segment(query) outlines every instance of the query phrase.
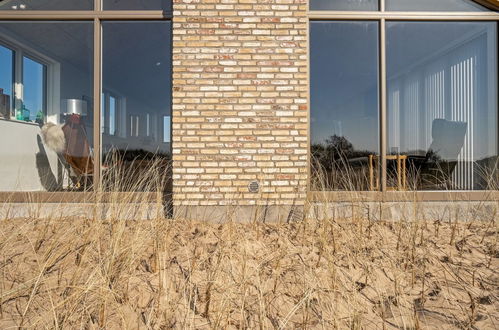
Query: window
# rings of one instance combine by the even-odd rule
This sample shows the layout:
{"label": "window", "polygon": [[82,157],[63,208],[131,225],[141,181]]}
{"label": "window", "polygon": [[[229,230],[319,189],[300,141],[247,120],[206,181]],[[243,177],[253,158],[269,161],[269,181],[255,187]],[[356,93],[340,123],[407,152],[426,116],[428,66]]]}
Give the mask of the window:
{"label": "window", "polygon": [[[497,190],[499,186],[498,71],[498,13],[487,9],[470,0],[445,0],[437,4],[433,1],[404,1],[380,0],[388,11],[368,13],[340,12],[354,9],[341,6],[333,1],[328,8],[319,7],[319,0],[311,2],[311,10],[323,9],[334,10],[326,21],[324,14],[311,12],[310,34],[311,117],[311,186],[313,190],[383,190]],[[428,12],[426,21],[423,12],[431,10],[460,12],[459,16],[441,13],[434,17]],[[410,13],[403,13],[408,22],[401,19],[397,11],[420,11],[412,17]],[[313,20],[315,15],[322,20]],[[355,4],[369,3],[361,1]]]}
{"label": "window", "polygon": [[378,22],[340,21],[336,22],[315,22],[311,24],[311,106],[313,110],[311,114],[311,151],[315,172],[320,173],[312,184],[318,188],[323,185],[328,189],[344,189],[369,190],[369,170],[373,170],[362,159],[379,155],[379,129],[378,125],[379,111],[378,97],[379,93],[378,83],[379,79],[377,67],[378,59]]}
{"label": "window", "polygon": [[[148,161],[163,164],[165,168],[170,159],[170,143],[164,141],[161,129],[162,125],[170,126],[170,122],[165,123],[163,117],[171,115],[170,78],[170,32],[171,28],[169,22],[103,22],[103,90],[112,90],[116,97],[110,94],[104,112],[107,113],[106,128],[102,133],[102,158],[105,165],[110,167],[116,158],[121,159],[120,165],[125,173],[133,175],[138,162],[144,162]],[[130,118],[124,121],[120,118]]]}
{"label": "window", "polygon": [[[12,143],[0,143],[0,192],[32,191],[71,192],[95,190],[122,191],[127,187],[108,184],[112,181],[120,181],[120,175],[132,181],[155,162],[167,167],[171,159],[171,146],[163,138],[163,125],[169,125],[163,118],[171,115],[171,75],[170,20],[163,11],[171,8],[168,1],[102,1],[103,9],[93,7],[94,0],[54,0],[32,1],[5,0],[0,2],[0,11],[7,20],[0,22],[0,140]],[[106,9],[120,10],[112,14],[119,16],[119,20],[106,21]],[[147,21],[137,20],[137,10],[142,10],[142,17],[147,16]],[[132,190],[142,191],[148,188],[136,186]],[[21,10],[25,11],[21,17],[13,12]],[[41,9],[44,13],[33,13]],[[166,170],[162,174],[170,176]]]}
{"label": "window", "polygon": [[[92,171],[90,158],[93,147],[93,114],[91,101],[93,88],[92,70],[93,66],[93,24],[84,22],[10,22],[0,22],[0,43],[7,45],[13,50],[12,56],[1,56],[0,67],[5,68],[13,80],[5,82],[4,99],[9,98],[12,106],[10,115],[6,114],[0,121],[0,140],[13,142],[0,144],[0,153],[2,160],[0,167],[0,191],[61,191],[90,189],[91,183],[85,179]],[[62,146],[44,142],[41,127],[47,123],[58,125],[68,124],[63,128],[66,136]],[[70,123],[73,114],[78,117],[78,122]]]}
{"label": "window", "polygon": [[[31,122],[36,120],[36,118],[42,119],[46,114],[46,97],[47,99],[46,90],[47,86],[46,85],[47,66],[26,56],[23,56],[23,62],[22,66],[23,70],[22,87],[23,85],[22,109],[16,109],[16,119],[29,121]],[[17,118],[18,112],[23,118]]]}
{"label": "window", "polygon": [[496,164],[498,147],[497,140],[497,24],[490,22],[387,22],[387,90],[388,108],[387,119],[388,155],[406,155],[411,175],[418,174],[418,180],[410,180],[417,184],[417,189],[432,190],[442,189],[459,190],[479,190],[491,188],[490,177]]}
{"label": "window", "polygon": [[118,135],[119,131],[116,127],[119,123],[117,115],[120,112],[119,107],[124,101],[118,101],[123,98],[114,93],[107,92],[102,93],[102,97],[101,128],[101,133],[110,136]]}
{"label": "window", "polygon": [[13,101],[13,97],[14,59],[14,51],[4,46],[0,45],[0,118],[10,118]]}
{"label": "window", "polygon": [[171,117],[169,116],[164,116],[163,119],[163,142],[166,143],[170,143],[171,141]]}
{"label": "window", "polygon": [[109,135],[116,135],[116,106],[117,106],[116,102],[116,98],[112,96],[110,96],[109,105]]}
{"label": "window", "polygon": [[[47,115],[47,70],[51,62],[46,56],[45,59],[35,56],[36,52],[32,48],[21,43],[10,43],[9,48],[0,45],[2,52],[1,64],[3,72],[3,80],[0,87],[2,90],[4,105],[2,109],[1,117],[5,119],[19,120],[27,122],[36,122],[37,118],[41,118]],[[8,44],[7,39],[2,42]]]}

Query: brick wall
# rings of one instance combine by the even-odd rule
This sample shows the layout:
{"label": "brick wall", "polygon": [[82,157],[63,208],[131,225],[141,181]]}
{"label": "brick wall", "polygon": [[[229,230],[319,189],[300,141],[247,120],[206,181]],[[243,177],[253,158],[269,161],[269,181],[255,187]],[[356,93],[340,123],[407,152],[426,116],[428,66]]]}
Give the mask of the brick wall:
{"label": "brick wall", "polygon": [[[174,205],[256,205],[260,204],[281,205],[303,205],[307,186],[307,128],[307,37],[306,0],[174,0],[173,37],[173,153]],[[247,186],[252,180],[260,183],[260,193],[250,193]]]}

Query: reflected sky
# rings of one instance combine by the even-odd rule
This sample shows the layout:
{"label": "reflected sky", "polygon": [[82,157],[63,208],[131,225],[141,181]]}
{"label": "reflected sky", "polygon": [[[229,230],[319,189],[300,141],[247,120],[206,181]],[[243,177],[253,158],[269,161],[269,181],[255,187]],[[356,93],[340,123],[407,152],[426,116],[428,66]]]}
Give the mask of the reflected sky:
{"label": "reflected sky", "polygon": [[[0,2],[0,10],[92,10],[94,2],[93,0],[4,0]],[[172,6],[172,0],[103,0],[103,6],[104,10],[171,10]]]}
{"label": "reflected sky", "polygon": [[30,112],[30,120],[34,120],[38,111],[45,112],[44,92],[46,83],[45,74],[45,66],[29,58],[25,57],[23,59],[23,67],[24,105]]}
{"label": "reflected sky", "polygon": [[374,22],[311,22],[311,133],[312,143],[321,143],[332,135],[345,136],[354,146],[355,150],[366,150],[377,152],[378,146],[378,24]]}
{"label": "reflected sky", "polygon": [[[488,11],[488,9],[471,0],[386,0],[386,10],[391,11],[460,11],[464,12],[469,11]],[[379,0],[310,0],[310,10],[322,10],[367,11],[375,11],[379,10]]]}
{"label": "reflected sky", "polygon": [[172,0],[103,0],[103,8],[106,10],[172,10]]}
{"label": "reflected sky", "polygon": [[488,9],[471,0],[400,0],[386,0],[386,10],[401,11],[472,11],[487,11]]}
{"label": "reflected sky", "polygon": [[171,22],[104,22],[103,27],[103,92],[112,95],[115,99],[114,104],[104,108],[106,126],[112,128],[113,136],[109,136],[109,131],[104,130],[103,141],[103,153],[113,148],[125,149],[131,152],[142,149],[152,153],[159,152],[170,153],[170,122],[164,120],[165,115],[170,119],[171,111],[171,53],[170,40]]}
{"label": "reflected sky", "polygon": [[92,0],[26,0],[5,0],[0,3],[0,10],[92,10],[94,1]]}
{"label": "reflected sky", "polygon": [[3,89],[3,93],[10,96],[10,99],[12,103],[12,81],[13,73],[12,69],[13,59],[13,52],[9,49],[0,45],[0,89]]}
{"label": "reflected sky", "polygon": [[310,9],[313,10],[362,10],[367,11],[378,10],[378,0],[358,0],[354,1],[348,0],[310,0]]}
{"label": "reflected sky", "polygon": [[170,113],[171,93],[171,51],[170,22],[104,22],[103,27],[103,71],[104,87],[133,99],[147,107],[159,112]]}

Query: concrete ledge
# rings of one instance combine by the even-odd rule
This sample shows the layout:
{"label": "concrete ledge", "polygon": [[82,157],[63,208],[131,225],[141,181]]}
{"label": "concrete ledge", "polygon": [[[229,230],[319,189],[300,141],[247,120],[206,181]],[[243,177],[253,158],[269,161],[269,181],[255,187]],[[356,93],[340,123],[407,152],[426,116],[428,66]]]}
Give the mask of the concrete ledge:
{"label": "concrete ledge", "polygon": [[103,219],[109,219],[114,218],[130,220],[150,220],[159,217],[164,217],[164,213],[163,206],[153,203],[145,203],[141,204],[135,203],[110,204],[80,203],[5,203],[0,205],[0,219],[13,218],[30,218],[34,219],[61,218],[76,217],[81,218],[94,219],[98,218]]}
{"label": "concrete ledge", "polygon": [[395,221],[400,221],[427,220],[434,221],[438,220],[443,221],[490,221],[499,218],[499,204],[494,201],[475,202],[477,201],[464,202],[459,202],[331,202],[325,203],[319,202],[311,203],[308,209],[308,216],[321,220],[328,218],[364,218],[372,220]]}
{"label": "concrete ledge", "polygon": [[174,208],[174,216],[175,218],[214,222],[224,222],[228,221],[243,222],[250,222],[254,221],[261,222],[265,222],[280,223],[284,222],[299,221],[303,219],[303,206],[296,206],[286,205],[284,206],[272,205],[266,206],[179,206]]}
{"label": "concrete ledge", "polygon": [[[76,217],[93,219],[97,218],[104,219],[117,218],[131,220],[150,220],[158,217],[165,218],[164,207],[155,203],[104,203],[100,204],[90,203],[5,203],[0,205],[0,219],[13,218],[30,218],[35,219]],[[298,221],[303,219],[303,207],[293,206],[181,206],[174,209],[174,218],[181,220],[189,220],[204,221],[220,223],[229,221],[244,222],[258,221],[263,222],[283,222]]]}
{"label": "concrete ledge", "polygon": [[[488,201],[480,202],[470,201],[468,202],[316,202],[308,204],[304,211],[304,206],[179,206],[174,209],[174,218],[181,220],[188,220],[205,221],[219,223],[230,221],[241,222],[252,222],[283,223],[303,220],[306,211],[307,218],[313,218],[318,220],[360,218],[372,220],[399,221],[427,220],[432,221],[488,221],[499,219],[499,203]],[[5,203],[0,205],[0,219],[13,218],[63,218],[72,217],[109,219],[114,218],[133,220],[150,220],[158,217],[164,218],[164,207],[156,203],[123,203],[119,204],[71,203]]]}

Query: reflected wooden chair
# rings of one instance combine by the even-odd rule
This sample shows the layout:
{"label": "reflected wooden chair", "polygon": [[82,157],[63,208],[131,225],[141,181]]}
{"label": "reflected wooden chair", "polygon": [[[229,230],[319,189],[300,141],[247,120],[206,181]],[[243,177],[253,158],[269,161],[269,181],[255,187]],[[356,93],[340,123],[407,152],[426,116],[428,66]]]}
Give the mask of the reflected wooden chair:
{"label": "reflected wooden chair", "polygon": [[[386,155],[387,161],[396,161],[396,168],[392,169],[390,168],[394,166],[387,166],[392,172],[396,173],[396,186],[387,186],[387,190],[397,190],[402,191],[407,190],[407,164],[408,156],[404,155]],[[369,176],[370,180],[369,183],[371,191],[380,191],[380,182],[378,173],[379,165],[379,155],[369,155]]]}

